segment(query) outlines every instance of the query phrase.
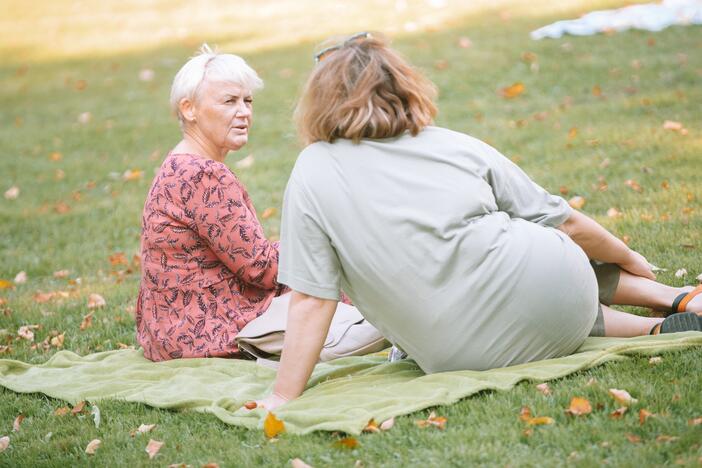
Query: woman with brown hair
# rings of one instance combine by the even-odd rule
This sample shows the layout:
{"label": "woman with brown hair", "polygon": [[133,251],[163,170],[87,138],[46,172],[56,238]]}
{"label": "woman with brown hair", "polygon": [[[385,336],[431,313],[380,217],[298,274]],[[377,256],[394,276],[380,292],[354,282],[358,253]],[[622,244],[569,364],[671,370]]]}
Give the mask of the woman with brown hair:
{"label": "woman with brown hair", "polygon": [[[411,356],[425,372],[495,368],[574,353],[588,335],[628,336],[702,328],[702,319],[692,312],[702,312],[702,288],[692,291],[658,284],[647,261],[587,216],[570,208],[562,198],[549,194],[494,148],[465,134],[433,126],[435,86],[379,38],[362,33],[320,53],[295,113],[300,134],[307,146],[300,155],[288,183],[284,201],[278,280],[293,290],[282,357],[273,394],[259,403],[270,410],[302,393],[318,355],[342,287],[367,319]],[[629,304],[671,310],[668,319],[643,317],[616,311],[602,304]]]}

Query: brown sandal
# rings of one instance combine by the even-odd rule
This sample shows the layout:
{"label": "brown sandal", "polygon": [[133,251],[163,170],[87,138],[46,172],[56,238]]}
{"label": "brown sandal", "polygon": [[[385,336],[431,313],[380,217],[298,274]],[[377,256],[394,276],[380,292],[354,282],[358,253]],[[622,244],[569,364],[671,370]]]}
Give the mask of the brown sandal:
{"label": "brown sandal", "polygon": [[702,293],[702,284],[701,284],[691,291],[683,293],[676,297],[672,304],[670,313],[671,315],[676,313],[685,312],[687,304],[696,296]]}

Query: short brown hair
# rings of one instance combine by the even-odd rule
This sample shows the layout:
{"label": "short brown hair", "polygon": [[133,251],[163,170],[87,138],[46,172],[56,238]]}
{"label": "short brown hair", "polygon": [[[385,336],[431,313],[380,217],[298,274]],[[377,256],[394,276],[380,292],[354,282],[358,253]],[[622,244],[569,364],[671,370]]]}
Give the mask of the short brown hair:
{"label": "short brown hair", "polygon": [[315,68],[308,79],[295,111],[295,119],[301,140],[306,144],[322,141],[332,142],[339,137],[357,142],[364,138],[387,138],[397,136],[408,130],[414,136],[432,121],[438,111],[433,101],[437,94],[435,85],[392,49],[383,38],[374,33],[373,36],[345,42],[340,48],[328,54]]}

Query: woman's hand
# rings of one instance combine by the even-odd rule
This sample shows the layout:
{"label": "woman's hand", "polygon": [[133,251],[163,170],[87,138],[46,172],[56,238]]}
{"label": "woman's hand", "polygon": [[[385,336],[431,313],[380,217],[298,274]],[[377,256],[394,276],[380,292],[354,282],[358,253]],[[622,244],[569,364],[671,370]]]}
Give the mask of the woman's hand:
{"label": "woman's hand", "polygon": [[288,399],[273,392],[272,394],[261,400],[256,400],[256,408],[263,408],[270,412],[289,401]]}
{"label": "woman's hand", "polygon": [[628,259],[625,261],[618,264],[623,269],[634,275],[639,276],[653,280],[655,280],[656,276],[653,272],[651,266],[644,256],[639,253],[629,249]]}

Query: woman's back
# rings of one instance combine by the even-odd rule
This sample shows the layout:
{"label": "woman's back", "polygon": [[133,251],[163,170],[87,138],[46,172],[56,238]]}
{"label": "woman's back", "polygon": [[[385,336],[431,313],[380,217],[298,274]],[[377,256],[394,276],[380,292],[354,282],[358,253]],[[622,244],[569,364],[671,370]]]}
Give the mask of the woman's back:
{"label": "woman's back", "polygon": [[[509,315],[501,324],[509,328],[517,307],[547,307],[543,304],[531,305],[527,289],[516,304],[513,288],[505,289],[506,284],[522,289],[531,277],[551,274],[549,261],[545,261],[546,272],[533,257],[536,250],[560,263],[565,255],[583,255],[563,234],[536,225],[559,226],[571,212],[563,200],[549,195],[495,150],[477,139],[441,128],[427,127],[415,137],[408,134],[393,139],[363,140],[357,145],[347,140],[309,145],[301,154],[288,185],[282,233],[280,280],[295,289],[296,278],[305,283],[308,293],[332,299],[340,287],[347,291],[363,314],[387,336],[400,344],[427,370],[486,367],[516,363],[535,354],[563,354],[580,344],[582,331],[555,348],[532,347],[516,356],[492,341],[505,333],[486,332],[491,323],[481,324],[481,317],[502,313]],[[465,352],[466,345],[447,347],[448,342],[468,339],[477,350],[492,346],[496,351],[487,357]],[[444,347],[464,350],[456,359],[439,351]],[[530,321],[543,328],[541,315],[532,313]],[[591,304],[581,306],[595,310],[595,293]],[[583,313],[584,321],[594,320],[594,315]],[[314,256],[308,256],[309,244],[314,245]],[[525,335],[521,324],[514,332]],[[579,278],[564,278],[568,285]],[[481,336],[490,336],[490,342],[481,341]]]}

